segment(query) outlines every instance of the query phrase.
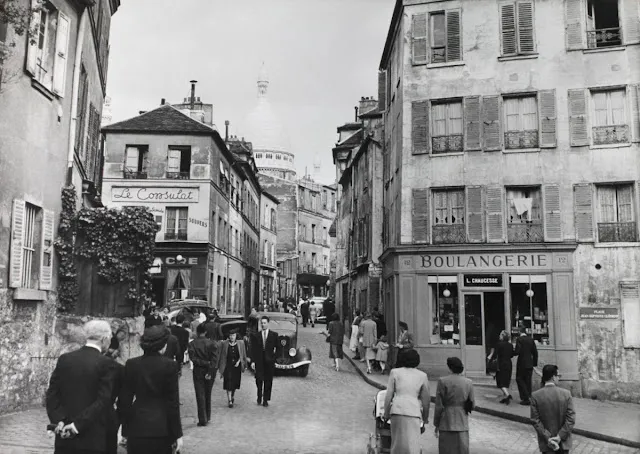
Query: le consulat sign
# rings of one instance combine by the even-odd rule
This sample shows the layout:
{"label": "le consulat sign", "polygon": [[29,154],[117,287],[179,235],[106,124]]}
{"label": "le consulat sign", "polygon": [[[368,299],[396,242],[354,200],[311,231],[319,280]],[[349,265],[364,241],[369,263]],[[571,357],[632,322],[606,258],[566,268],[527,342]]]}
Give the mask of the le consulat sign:
{"label": "le consulat sign", "polygon": [[199,193],[199,188],[179,188],[155,187],[113,186],[111,190],[111,200],[114,202],[132,202],[155,203],[177,202],[186,203],[198,203]]}

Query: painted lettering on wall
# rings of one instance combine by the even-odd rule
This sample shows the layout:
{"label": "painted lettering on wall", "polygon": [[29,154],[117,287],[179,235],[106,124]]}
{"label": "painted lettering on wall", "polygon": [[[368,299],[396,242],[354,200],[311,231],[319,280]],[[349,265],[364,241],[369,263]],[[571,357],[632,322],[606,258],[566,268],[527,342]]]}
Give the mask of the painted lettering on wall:
{"label": "painted lettering on wall", "polygon": [[163,260],[165,264],[170,265],[177,265],[175,264],[182,265],[182,264],[197,265],[198,263],[198,257],[184,257],[183,256],[181,260],[178,260],[174,257],[167,257],[163,259],[161,257],[160,260]]}
{"label": "painted lettering on wall", "polygon": [[471,254],[449,255],[421,255],[421,267],[431,269],[435,268],[439,269],[454,268],[479,269],[508,268],[547,268],[550,262],[546,253],[538,253],[534,254]]}
{"label": "painted lettering on wall", "polygon": [[132,187],[114,186],[111,191],[112,201],[127,202],[149,202],[153,203],[172,202],[194,203],[198,201],[199,192],[197,188],[190,189],[186,188],[145,187]]}
{"label": "painted lettering on wall", "polygon": [[199,220],[189,217],[188,219],[189,223],[190,223],[201,226],[206,228],[208,225],[208,223],[204,221]]}

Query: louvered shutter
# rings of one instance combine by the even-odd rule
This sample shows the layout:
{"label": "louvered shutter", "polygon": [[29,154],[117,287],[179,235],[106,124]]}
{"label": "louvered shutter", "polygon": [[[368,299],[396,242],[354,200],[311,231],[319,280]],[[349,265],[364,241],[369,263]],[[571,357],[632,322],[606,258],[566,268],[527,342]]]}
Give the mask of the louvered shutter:
{"label": "louvered shutter", "polygon": [[572,89],[568,91],[569,114],[570,144],[572,146],[584,146],[589,144],[589,139],[587,121],[587,91],[584,89]]}
{"label": "louvered shutter", "polygon": [[631,106],[631,120],[632,142],[640,142],[640,83],[635,85],[629,85],[628,90]]}
{"label": "louvered shutter", "polygon": [[447,41],[446,54],[446,61],[449,62],[462,60],[461,49],[461,39],[460,10],[450,10],[446,12],[446,37]]}
{"label": "louvered shutter", "polygon": [[413,65],[426,64],[427,62],[427,14],[418,14],[412,16],[412,59]]}
{"label": "louvered shutter", "polygon": [[500,5],[501,23],[502,54],[504,56],[517,54],[517,44],[515,3]]}
{"label": "louvered shutter", "polygon": [[500,150],[502,147],[502,143],[500,133],[500,96],[484,96],[482,102],[483,139],[485,151],[491,151]]}
{"label": "louvered shutter", "polygon": [[574,204],[575,218],[576,240],[582,242],[594,242],[593,214],[593,205],[592,201],[593,197],[591,184],[576,184],[574,187]]}
{"label": "louvered shutter", "polygon": [[622,33],[625,44],[634,44],[640,42],[640,2],[637,0],[621,0],[622,14],[621,16],[623,20],[622,29]]}
{"label": "louvered shutter", "polygon": [[10,287],[17,288],[22,287],[22,273],[23,255],[24,233],[24,220],[26,207],[24,200],[14,199],[13,203],[12,216],[11,241],[10,272]]}
{"label": "louvered shutter", "polygon": [[538,92],[539,120],[540,148],[555,148],[557,145],[557,119],[556,106],[555,89],[550,90],[542,90]]}
{"label": "louvered shutter", "polygon": [[429,152],[429,101],[416,101],[412,103],[412,140],[413,154],[423,154]]}
{"label": "louvered shutter", "polygon": [[53,254],[54,228],[54,211],[43,209],[43,224],[42,245],[39,287],[43,290],[52,290]]}
{"label": "louvered shutter", "polygon": [[428,189],[412,189],[412,221],[413,243],[429,243],[429,233],[430,229],[429,222],[429,210]]}
{"label": "louvered shutter", "polygon": [[482,186],[468,186],[466,189],[465,199],[466,203],[466,219],[467,237],[469,242],[472,243],[482,242],[484,239],[484,209],[483,190]]}
{"label": "louvered shutter", "polygon": [[380,111],[384,111],[386,107],[386,89],[387,85],[386,80],[386,71],[379,71],[378,76],[378,108]]}
{"label": "louvered shutter", "polygon": [[563,240],[562,234],[560,189],[558,185],[544,185],[543,190],[544,216],[544,237],[545,241],[554,242]]}
{"label": "louvered shutter", "polygon": [[536,49],[534,31],[534,15],[533,2],[528,1],[526,2],[517,2],[518,28],[518,45],[520,53],[534,53]]}
{"label": "louvered shutter", "polygon": [[488,242],[504,242],[505,233],[504,218],[504,194],[503,187],[499,186],[491,186],[486,188],[487,225],[487,238]]}
{"label": "louvered shutter", "polygon": [[466,151],[479,150],[481,149],[480,117],[480,96],[471,96],[463,98],[464,112],[464,134],[465,139],[464,148]]}
{"label": "louvered shutter", "polygon": [[[639,180],[636,184],[636,190],[635,194],[636,200],[636,207],[637,205],[635,220],[640,233],[640,182]],[[640,234],[639,236],[640,239]]]}
{"label": "louvered shutter", "polygon": [[58,15],[57,31],[56,35],[55,50],[53,73],[53,92],[59,96],[63,98],[66,84],[66,69],[68,61],[67,57],[69,41],[70,18],[61,12],[59,12]]}
{"label": "louvered shutter", "polygon": [[566,46],[568,50],[584,49],[584,37],[583,26],[585,15],[583,11],[583,6],[584,0],[565,0],[565,19],[566,41]]}
{"label": "louvered shutter", "polygon": [[640,348],[640,283],[636,281],[620,282],[620,290],[623,327],[623,337],[624,347]]}
{"label": "louvered shutter", "polygon": [[[25,34],[27,42],[27,46],[26,69],[32,76],[36,76],[37,64],[37,59],[38,49],[37,36],[31,37],[29,32]],[[30,26],[30,30],[38,30],[40,22],[40,12],[39,10],[32,13],[29,26]],[[31,0],[31,7],[32,11],[37,8],[39,8],[39,0]]]}

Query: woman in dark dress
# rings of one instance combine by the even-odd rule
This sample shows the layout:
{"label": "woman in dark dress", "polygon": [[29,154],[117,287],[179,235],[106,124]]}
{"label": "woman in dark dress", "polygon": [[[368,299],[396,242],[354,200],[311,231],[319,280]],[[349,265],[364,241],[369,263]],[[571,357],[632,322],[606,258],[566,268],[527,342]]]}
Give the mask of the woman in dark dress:
{"label": "woman in dark dress", "polygon": [[247,363],[246,348],[243,340],[237,340],[238,333],[238,329],[234,329],[229,332],[229,336],[228,340],[223,341],[219,362],[218,369],[223,380],[223,389],[227,391],[228,401],[229,408],[233,408],[235,391],[240,388],[241,380],[241,375],[244,371]]}
{"label": "woman in dark dress", "polygon": [[492,350],[489,356],[489,360],[496,354],[497,362],[497,370],[496,377],[497,387],[500,388],[504,395],[500,402],[508,405],[512,399],[509,389],[512,373],[512,363],[511,359],[514,355],[513,345],[511,343],[509,339],[509,334],[503,330],[499,336],[499,341]]}
{"label": "woman in dark dress", "polygon": [[339,372],[340,364],[340,360],[343,359],[343,350],[342,346],[344,341],[345,330],[344,326],[341,322],[338,313],[333,313],[326,333],[327,337],[327,341],[330,345],[329,357],[335,361],[335,370]]}

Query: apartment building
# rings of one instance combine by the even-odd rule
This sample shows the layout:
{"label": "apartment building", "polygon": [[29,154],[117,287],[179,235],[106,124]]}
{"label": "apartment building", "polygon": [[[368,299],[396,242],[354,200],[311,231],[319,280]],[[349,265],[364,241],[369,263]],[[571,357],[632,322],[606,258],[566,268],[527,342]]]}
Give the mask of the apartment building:
{"label": "apartment building", "polygon": [[552,363],[560,366],[563,384],[579,396],[598,394],[625,400],[638,395],[640,360],[633,350],[640,346],[640,309],[638,219],[640,196],[640,133],[639,96],[640,74],[640,4],[635,0],[475,1],[397,1],[380,64],[381,95],[385,105],[383,295],[390,329],[400,320],[407,321],[428,369],[444,372],[446,356],[461,356],[468,376],[485,377],[485,358],[502,328],[515,335],[526,330],[538,344],[541,364]]}
{"label": "apartment building", "polygon": [[278,199],[274,196],[263,190],[261,196],[260,255],[260,302],[268,304],[275,303],[278,296],[278,283],[276,254],[277,236],[277,208],[280,203]]}

